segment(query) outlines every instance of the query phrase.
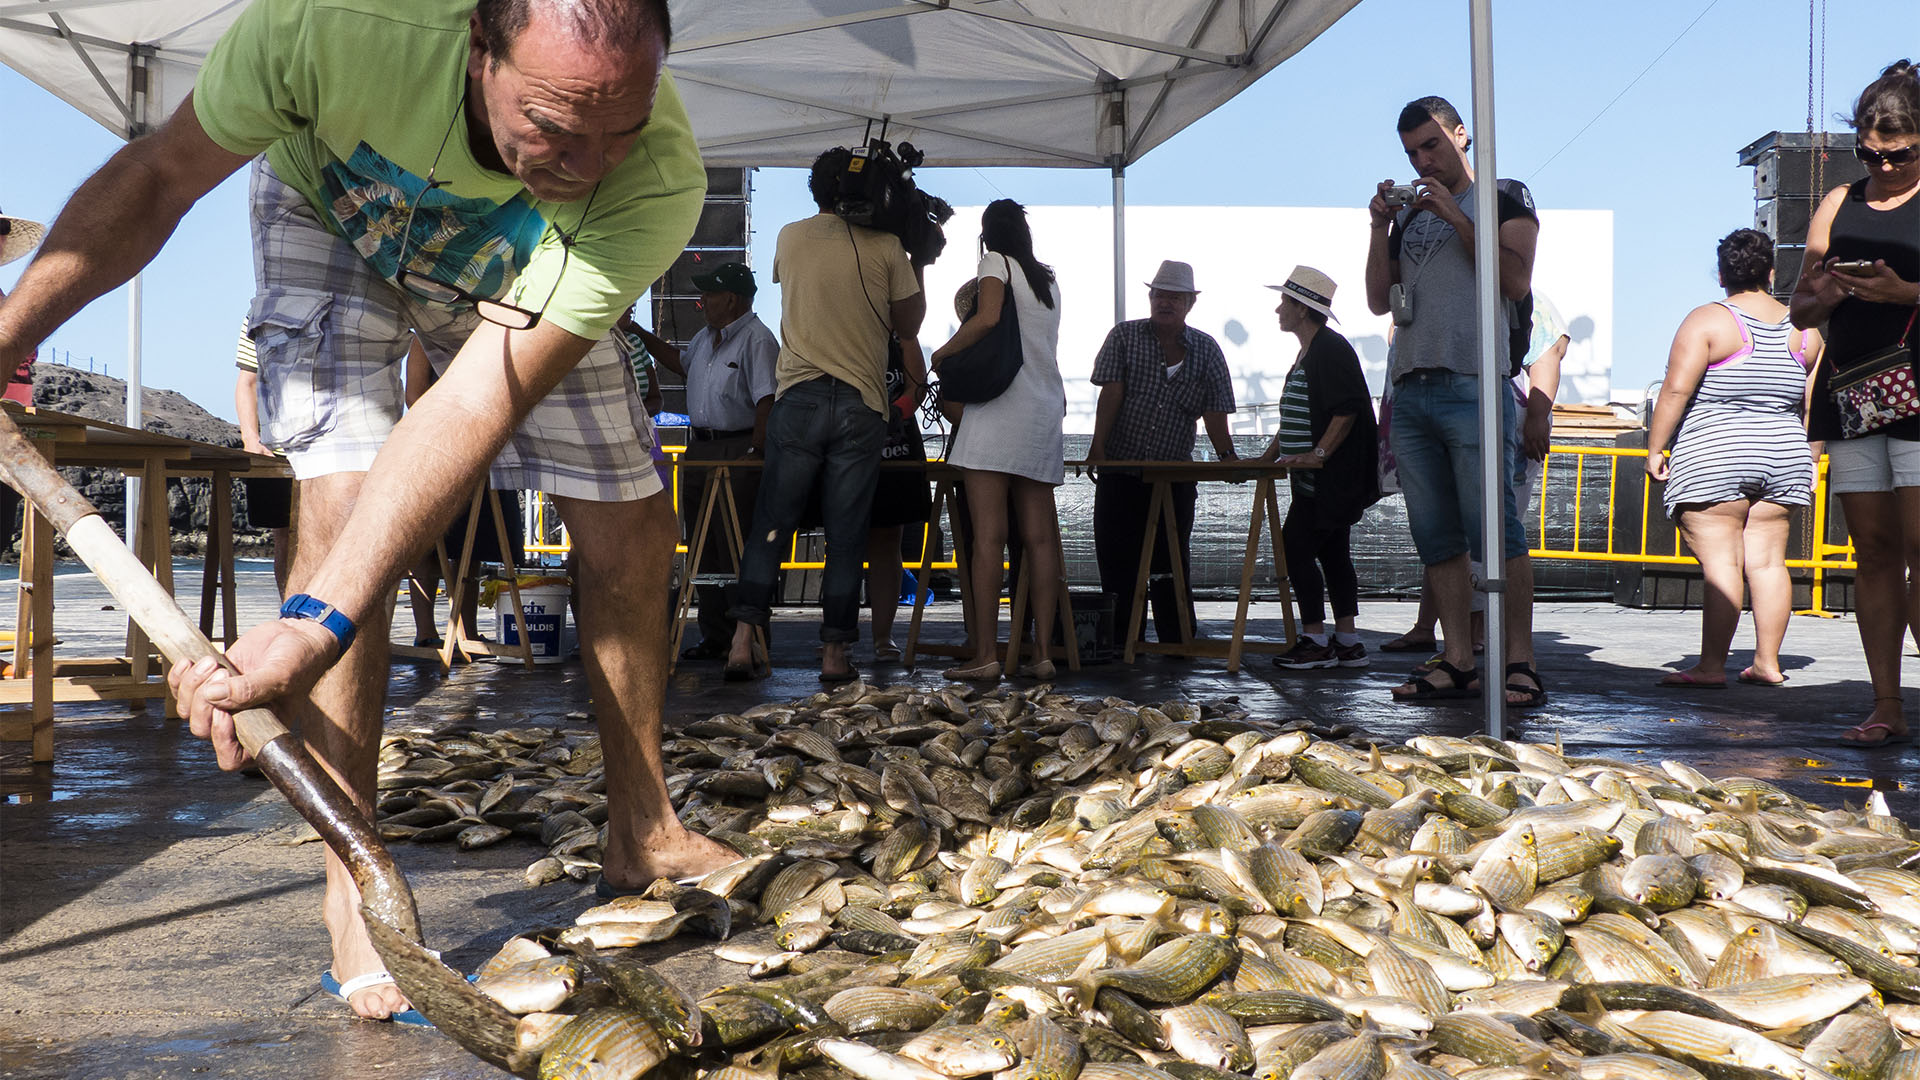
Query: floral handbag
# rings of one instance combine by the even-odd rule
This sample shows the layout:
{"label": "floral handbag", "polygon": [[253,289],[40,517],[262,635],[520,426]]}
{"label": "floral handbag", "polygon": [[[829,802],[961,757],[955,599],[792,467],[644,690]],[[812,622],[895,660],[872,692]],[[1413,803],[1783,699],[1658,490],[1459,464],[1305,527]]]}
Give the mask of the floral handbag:
{"label": "floral handbag", "polygon": [[1914,352],[1909,343],[1915,318],[1911,315],[1899,342],[1869,354],[1843,374],[1836,371],[1830,384],[1830,390],[1841,420],[1843,438],[1857,438],[1871,433],[1898,421],[1920,415],[1920,386],[1916,382]]}

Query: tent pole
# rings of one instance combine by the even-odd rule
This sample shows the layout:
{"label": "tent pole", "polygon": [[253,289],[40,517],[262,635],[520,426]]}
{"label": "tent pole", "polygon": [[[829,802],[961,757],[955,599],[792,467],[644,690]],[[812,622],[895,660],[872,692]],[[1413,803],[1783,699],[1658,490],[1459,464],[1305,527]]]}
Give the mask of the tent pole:
{"label": "tent pole", "polygon": [[1126,320],[1125,258],[1126,254],[1125,233],[1125,173],[1123,165],[1116,163],[1112,168],[1112,192],[1114,288],[1114,319],[1116,323]]}
{"label": "tent pole", "polygon": [[[126,375],[126,426],[138,430],[143,429],[142,375],[142,293],[143,273],[137,272],[128,282],[128,361]],[[127,137],[129,141],[146,134],[149,99],[149,60],[154,50],[150,46],[135,48],[128,57],[130,87]],[[139,477],[130,475],[125,479],[124,534],[127,544],[132,545],[136,538],[141,485]]]}
{"label": "tent pole", "polygon": [[[142,429],[141,363],[142,329],[142,273],[136,273],[128,282],[128,359],[126,375],[126,427]],[[125,534],[127,544],[132,544],[136,537],[141,480],[130,474],[125,481]]]}
{"label": "tent pole", "polygon": [[1480,420],[1482,480],[1482,542],[1486,596],[1486,643],[1481,677],[1487,735],[1505,738],[1505,614],[1503,607],[1507,582],[1503,556],[1503,506],[1506,487],[1502,474],[1505,440],[1502,416],[1503,396],[1510,393],[1506,369],[1500,363],[1498,344],[1507,331],[1499,285],[1499,252],[1491,0],[1468,0],[1470,23],[1475,184],[1475,263],[1478,330],[1480,345]]}

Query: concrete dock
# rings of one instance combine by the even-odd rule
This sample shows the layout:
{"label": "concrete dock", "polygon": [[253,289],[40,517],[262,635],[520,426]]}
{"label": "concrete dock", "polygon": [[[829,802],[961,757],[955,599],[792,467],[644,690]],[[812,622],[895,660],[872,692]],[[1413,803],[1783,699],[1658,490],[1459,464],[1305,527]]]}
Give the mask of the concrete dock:
{"label": "concrete dock", "polygon": [[[28,766],[23,745],[7,744],[0,762],[0,1068],[2,1077],[500,1077],[436,1032],[358,1021],[317,986],[329,958],[318,917],[320,849],[290,844],[304,824],[263,780],[218,771],[205,747],[154,705],[141,712],[117,704],[61,708],[54,766]],[[1858,803],[1876,787],[1907,821],[1920,820],[1913,747],[1867,751],[1839,746],[1838,733],[1863,718],[1872,698],[1854,624],[1848,619],[1794,618],[1784,648],[1790,686],[1674,691],[1652,685],[1665,669],[1691,663],[1700,632],[1697,613],[1631,611],[1597,603],[1541,605],[1536,619],[1540,666],[1552,698],[1540,711],[1515,716],[1510,737],[1564,742],[1572,752],[1683,760],[1712,775],[1758,776],[1822,804]],[[1279,672],[1260,658],[1235,677],[1218,662],[1154,659],[1061,672],[1056,686],[1077,696],[1120,696],[1143,702],[1235,696],[1259,716],[1345,722],[1391,742],[1424,732],[1468,734],[1478,730],[1477,705],[1418,708],[1390,703],[1387,692],[1420,657],[1377,653],[1369,670]],[[516,930],[569,920],[591,902],[591,888],[568,882],[530,890],[520,873],[539,851],[517,838],[473,853],[445,845],[394,845],[416,893],[430,944],[470,972]],[[585,678],[577,662],[533,671],[481,662],[444,674],[429,665],[396,664],[391,672],[389,725],[467,722],[483,728],[554,722],[588,708]],[[682,665],[670,684],[669,723],[817,692],[814,613],[789,611],[776,627],[776,675],[760,683],[724,684],[717,664]],[[91,577],[62,569],[59,633],[76,653],[117,640],[124,625]],[[737,976],[740,969],[700,958],[698,940],[668,944],[670,973],[694,989]],[[854,655],[872,682],[939,686],[941,661],[873,666],[865,644]],[[1369,649],[1408,627],[1412,604],[1366,603],[1359,618]],[[267,617],[275,605],[270,578],[257,563],[242,572],[242,623]],[[952,641],[960,635],[957,604],[931,608],[931,638]],[[1256,635],[1279,635],[1278,606],[1256,607]],[[1735,672],[1752,646],[1748,627],[1735,639]],[[1920,658],[1907,656],[1905,685],[1920,688]],[[1202,617],[1218,628],[1228,605],[1202,605]],[[195,574],[182,573],[180,595],[197,595]],[[1909,717],[1920,713],[1920,694],[1910,694]]]}

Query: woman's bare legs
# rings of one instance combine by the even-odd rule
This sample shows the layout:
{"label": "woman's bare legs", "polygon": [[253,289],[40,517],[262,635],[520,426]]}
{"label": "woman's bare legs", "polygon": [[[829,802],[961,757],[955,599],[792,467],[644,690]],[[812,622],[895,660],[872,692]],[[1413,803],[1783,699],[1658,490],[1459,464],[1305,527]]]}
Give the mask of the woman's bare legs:
{"label": "woman's bare legs", "polygon": [[878,652],[896,648],[892,640],[892,630],[902,583],[903,559],[900,548],[904,529],[900,526],[869,529],[867,552],[868,572],[867,581],[873,648]]}
{"label": "woman's bare legs", "polygon": [[1784,561],[1789,531],[1790,509],[1777,503],[1762,501],[1752,504],[1748,514],[1743,543],[1745,572],[1755,629],[1756,642],[1753,664],[1742,677],[1769,682],[1784,681],[1778,657],[1791,614],[1792,582]]}
{"label": "woman's bare legs", "polygon": [[960,666],[964,668],[979,668],[997,661],[998,643],[998,614],[1001,588],[1005,574],[1003,562],[1008,533],[1006,514],[1009,474],[964,468],[963,475],[971,521],[970,586],[964,605],[969,638],[974,654]]}
{"label": "woman's bare legs", "polygon": [[1695,666],[1667,679],[1682,684],[1724,684],[1727,656],[1742,604],[1744,581],[1744,532],[1749,511],[1747,500],[1737,500],[1681,511],[1678,524],[1688,548],[1701,564],[1705,587],[1703,607],[1700,658]]}
{"label": "woman's bare legs", "polygon": [[[1030,610],[1034,617],[1036,631],[1032,645],[1032,663],[1038,665],[1050,659],[1051,632],[1060,608],[1060,591],[1065,569],[1053,486],[1023,477],[1011,476],[1011,483],[1020,532],[1025,548],[1025,562],[1032,599]],[[1070,624],[1065,632],[1073,632]]]}
{"label": "woman's bare legs", "polygon": [[1843,512],[1855,547],[1856,573],[1854,594],[1858,627],[1874,693],[1872,713],[1862,728],[1884,724],[1886,729],[1866,731],[1858,741],[1878,742],[1883,734],[1904,735],[1907,731],[1900,688],[1900,647],[1908,623],[1906,549],[1911,540],[1907,534],[1920,528],[1912,523],[1920,511],[1920,489],[1904,488],[1891,492],[1842,493]]}

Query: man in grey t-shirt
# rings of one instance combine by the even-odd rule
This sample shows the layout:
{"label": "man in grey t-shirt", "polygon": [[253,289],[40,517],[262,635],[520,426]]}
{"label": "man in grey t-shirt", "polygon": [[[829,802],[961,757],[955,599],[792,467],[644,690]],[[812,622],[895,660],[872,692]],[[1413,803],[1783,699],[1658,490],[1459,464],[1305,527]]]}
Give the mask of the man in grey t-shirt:
{"label": "man in grey t-shirt", "polygon": [[[1508,436],[1499,449],[1508,476],[1518,471],[1518,414],[1504,384],[1481,387],[1475,272],[1475,178],[1467,153],[1471,141],[1456,109],[1439,96],[1410,102],[1401,112],[1396,128],[1417,178],[1414,198],[1397,210],[1386,198],[1395,183],[1383,180],[1370,204],[1371,238],[1365,277],[1369,307],[1377,314],[1393,314],[1397,328],[1388,369],[1394,397],[1390,437],[1413,534],[1439,614],[1445,651],[1429,672],[1394,689],[1395,699],[1425,703],[1477,694],[1469,621],[1471,582],[1468,557],[1481,555],[1479,405],[1483,391],[1497,394]],[[1520,507],[1503,484],[1508,666],[1504,681],[1509,706],[1539,705],[1545,696],[1533,665],[1531,634],[1532,577]],[[1498,181],[1500,269],[1498,285],[1508,320],[1530,292],[1538,222],[1529,191],[1517,181]],[[1508,362],[1508,340],[1504,333],[1496,344],[1503,368]]]}

